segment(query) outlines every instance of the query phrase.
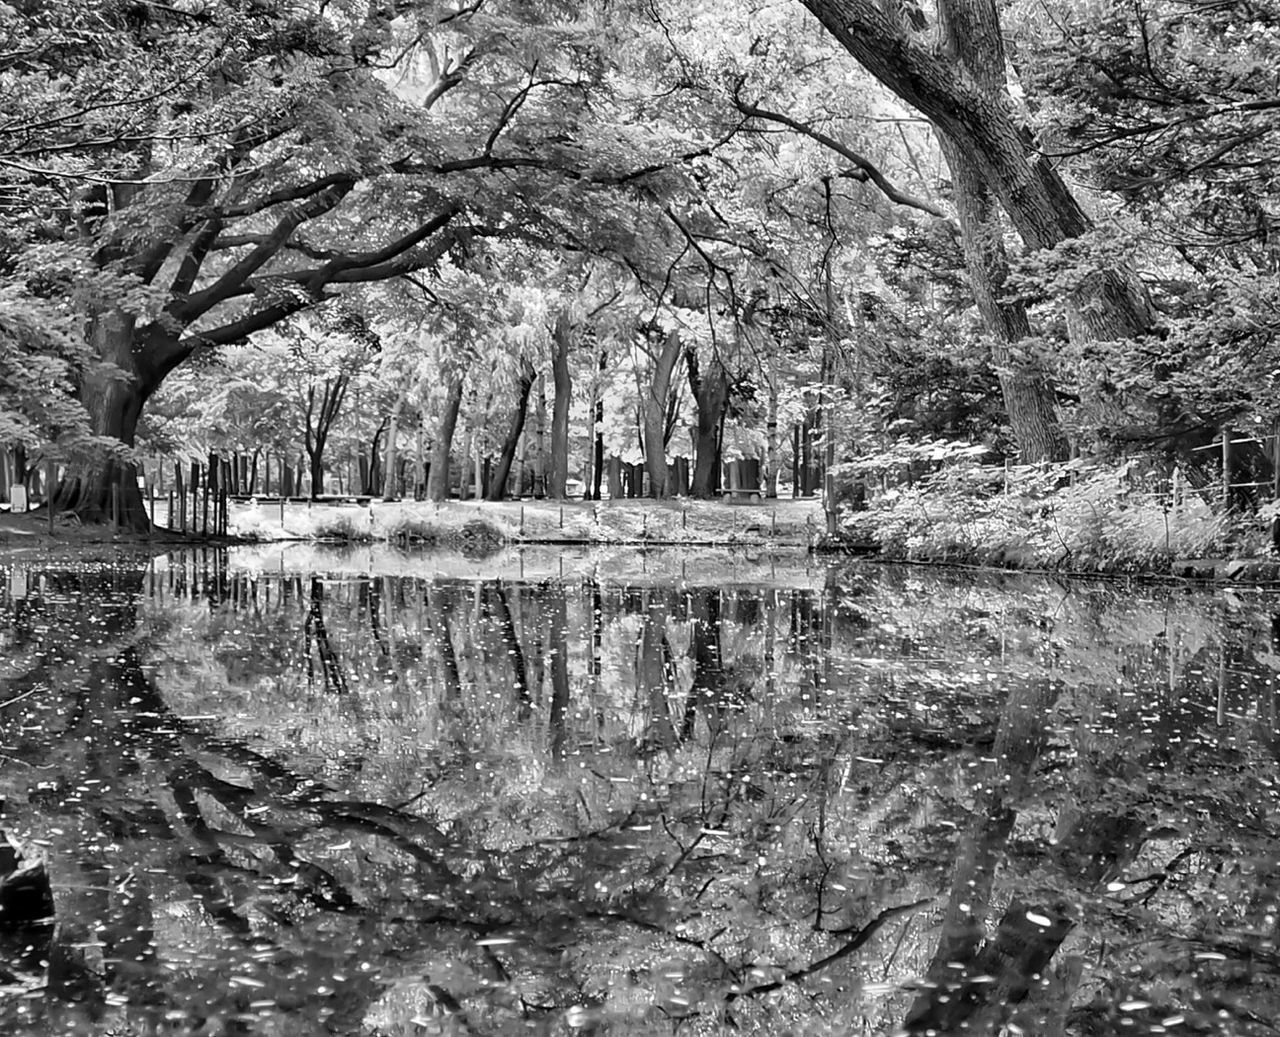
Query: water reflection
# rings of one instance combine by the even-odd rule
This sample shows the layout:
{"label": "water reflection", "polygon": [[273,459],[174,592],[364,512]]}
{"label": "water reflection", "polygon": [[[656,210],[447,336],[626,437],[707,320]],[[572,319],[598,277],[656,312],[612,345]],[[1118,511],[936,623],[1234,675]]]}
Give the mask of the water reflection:
{"label": "water reflection", "polygon": [[1050,581],[715,555],[506,555],[484,565],[441,556],[329,555],[294,562],[243,550],[99,565],[9,567],[0,601],[0,783],[6,831],[47,854],[57,905],[57,927],[0,932],[0,1032],[265,1034],[746,1033],[1270,1033],[1280,1010],[1275,965],[1280,864],[1276,780],[1280,600],[1107,586],[1065,588]]}

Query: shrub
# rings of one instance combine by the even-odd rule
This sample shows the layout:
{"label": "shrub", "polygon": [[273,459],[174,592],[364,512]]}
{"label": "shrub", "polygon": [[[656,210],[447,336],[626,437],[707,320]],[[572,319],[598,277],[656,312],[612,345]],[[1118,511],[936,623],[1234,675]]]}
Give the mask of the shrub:
{"label": "shrub", "polygon": [[349,542],[368,542],[373,540],[372,526],[367,514],[362,511],[357,514],[342,513],[321,519],[314,528],[312,533],[313,539]]}
{"label": "shrub", "polygon": [[842,514],[842,536],[851,541],[876,544],[884,556],[908,559],[1096,572],[1164,569],[1173,558],[1258,551],[1266,542],[1259,523],[1249,524],[1214,510],[1199,494],[1189,492],[1176,508],[1134,461],[1111,467],[1079,463],[1007,469],[979,465],[972,459],[959,461],[927,475],[911,489],[891,489],[870,501],[866,510]]}
{"label": "shrub", "polygon": [[421,517],[403,514],[397,515],[383,530],[383,537],[390,542],[425,545],[438,543],[441,539],[441,530],[431,522]]}

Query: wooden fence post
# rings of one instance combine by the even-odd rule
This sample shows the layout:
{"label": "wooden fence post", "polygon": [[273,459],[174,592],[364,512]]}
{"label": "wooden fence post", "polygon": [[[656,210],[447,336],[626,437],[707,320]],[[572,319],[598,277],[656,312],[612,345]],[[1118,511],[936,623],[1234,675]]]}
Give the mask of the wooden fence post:
{"label": "wooden fence post", "polygon": [[190,475],[189,486],[191,494],[190,521],[191,532],[199,533],[199,500],[200,478],[200,463],[193,460],[190,464]]}

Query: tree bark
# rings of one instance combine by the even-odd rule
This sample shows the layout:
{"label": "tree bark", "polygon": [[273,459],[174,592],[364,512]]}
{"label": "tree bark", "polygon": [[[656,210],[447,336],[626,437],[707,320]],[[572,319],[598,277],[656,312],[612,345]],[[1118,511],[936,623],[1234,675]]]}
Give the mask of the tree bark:
{"label": "tree bark", "polygon": [[526,358],[522,358],[522,369],[517,384],[516,400],[510,425],[502,446],[498,461],[491,476],[487,499],[493,501],[505,499],[508,479],[525,424],[529,399],[537,373],[532,363]]}
{"label": "tree bark", "polygon": [[[1030,134],[1019,125],[1002,79],[998,89],[973,77],[955,57],[935,52],[872,0],[804,0],[805,5],[863,67],[906,103],[921,112],[971,162],[976,173],[998,199],[1028,248],[1046,250],[1087,233],[1093,226],[1052,164],[1035,150]],[[1153,311],[1146,291],[1131,269],[1120,267],[1096,272],[1081,283],[1066,302],[1070,335],[1075,342],[1143,336],[1153,325]],[[950,0],[942,17],[949,37],[964,36],[975,46],[999,47],[999,20],[993,0]]]}
{"label": "tree bark", "polygon": [[343,374],[331,379],[325,379],[317,408],[315,385],[308,387],[304,429],[304,445],[309,461],[311,480],[310,496],[312,500],[318,499],[324,492],[324,479],[323,456],[328,436],[339,414],[349,383],[349,376]]}
{"label": "tree bark", "polygon": [[546,497],[547,477],[546,420],[546,407],[545,374],[538,382],[538,394],[535,412],[535,436],[534,441],[532,482],[531,493],[536,500]]}
{"label": "tree bark", "polygon": [[[1004,227],[996,199],[975,162],[945,131],[938,131],[941,148],[950,170],[966,265],[974,297],[991,337],[991,357],[1000,383],[1006,412],[1023,463],[1064,460],[1068,445],[1058,422],[1053,397],[1039,362],[1025,358],[1014,358],[1014,349],[1032,336],[1030,323],[1024,303],[1003,297],[1010,266],[1004,247]],[[969,0],[941,0],[938,7],[943,52],[993,95],[1004,89],[1005,57],[994,6]]]}
{"label": "tree bark", "polygon": [[[590,475],[592,498],[597,501],[602,500],[602,480],[605,463],[605,447],[603,427],[604,419],[604,409],[603,400],[598,392],[593,409],[593,417],[592,434],[594,442],[594,468]],[[602,345],[599,357],[599,371],[602,377],[607,370],[608,352]]]}
{"label": "tree bark", "polygon": [[[118,440],[126,449],[134,446],[137,424],[145,401],[161,382],[140,366],[135,348],[134,319],[114,310],[95,314],[88,323],[88,340],[93,353],[116,368],[115,373],[105,373],[94,366],[88,367],[79,384],[79,397],[89,416],[91,433]],[[111,453],[78,460],[69,465],[62,481],[52,496],[56,511],[73,511],[83,523],[109,522],[114,514],[122,527],[137,531],[149,530],[150,522],[137,481],[136,467],[121,454]]]}
{"label": "tree bark", "polygon": [[397,495],[397,478],[399,421],[407,396],[401,392],[397,397],[388,419],[387,442],[385,453],[385,473],[382,490],[383,501],[393,501]]}
{"label": "tree bark", "polygon": [[654,498],[663,499],[670,496],[670,490],[666,457],[667,429],[667,412],[673,372],[680,355],[680,338],[678,332],[672,330],[665,337],[660,351],[654,359],[654,370],[647,393],[642,394],[645,462],[650,478],[651,494]]}
{"label": "tree bark", "polygon": [[457,373],[450,382],[444,408],[432,447],[426,494],[429,500],[440,502],[448,499],[450,484],[450,461],[451,447],[462,400],[463,390],[463,376]]}
{"label": "tree bark", "polygon": [[390,424],[390,417],[386,417],[379,425],[375,432],[371,445],[365,485],[361,487],[361,495],[376,496],[381,494],[386,473],[379,450],[379,445]]}
{"label": "tree bark", "polygon": [[709,499],[715,495],[717,481],[716,477],[720,461],[720,435],[729,395],[727,373],[718,355],[713,355],[706,373],[699,370],[696,354],[692,348],[686,351],[689,380],[696,406],[697,422],[695,433],[695,461],[690,494],[696,498]]}
{"label": "tree bark", "polygon": [[568,469],[569,431],[569,414],[571,398],[571,383],[569,365],[569,355],[573,329],[567,312],[562,312],[557,319],[553,334],[552,368],[555,391],[552,420],[550,468],[547,493],[552,499],[561,500],[565,498]]}

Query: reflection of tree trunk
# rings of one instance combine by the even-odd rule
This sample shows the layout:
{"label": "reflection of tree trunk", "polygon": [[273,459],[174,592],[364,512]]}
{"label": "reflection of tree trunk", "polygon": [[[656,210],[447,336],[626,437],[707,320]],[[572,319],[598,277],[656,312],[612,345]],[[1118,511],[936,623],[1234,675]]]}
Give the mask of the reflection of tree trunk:
{"label": "reflection of tree trunk", "polygon": [[[977,778],[973,825],[959,843],[951,890],[938,946],[927,973],[927,986],[910,1008],[903,1025],[907,1033],[995,1034],[1003,1023],[1007,1007],[1023,1000],[1046,969],[1074,923],[1067,903],[1032,904],[1015,897],[1003,913],[993,938],[982,942],[999,856],[1014,826],[1017,804],[1028,796],[1035,766],[1047,740],[1045,722],[1058,690],[1046,679],[1022,685],[1011,694],[1005,705],[990,764]],[[1132,818],[1091,818],[1060,844],[1062,866],[1086,889],[1100,881],[1116,861],[1099,850],[1111,845],[1127,856],[1135,845]]]}
{"label": "reflection of tree trunk", "polygon": [[712,736],[716,733],[712,710],[718,715],[722,715],[724,676],[720,641],[721,619],[721,598],[719,588],[698,587],[690,590],[692,627],[691,636],[691,651],[693,662],[692,684],[681,732],[682,741],[693,735],[698,710],[703,708]]}
{"label": "reflection of tree trunk", "polygon": [[602,679],[601,655],[602,651],[604,623],[603,598],[598,580],[591,576],[586,583],[590,592],[589,601],[591,612],[591,631],[588,654],[588,670],[591,683],[591,697],[596,709],[595,720],[598,732],[604,728],[604,713],[601,701]]}
{"label": "reflection of tree trunk", "polygon": [[367,608],[371,634],[381,656],[386,657],[389,653],[390,649],[383,632],[382,623],[381,581],[375,576],[359,582],[361,603]]}
{"label": "reflection of tree trunk", "polygon": [[550,597],[548,632],[552,695],[549,716],[550,739],[552,758],[557,761],[563,758],[567,732],[566,724],[570,699],[567,641],[567,605],[564,587],[558,584],[546,592]]}
{"label": "reflection of tree trunk", "polygon": [[513,667],[513,680],[516,699],[519,704],[519,718],[522,722],[527,720],[531,713],[532,703],[524,654],[514,624],[505,589],[501,583],[495,583],[488,592],[498,621],[501,639]]}
{"label": "reflection of tree trunk", "polygon": [[457,658],[452,641],[447,614],[441,599],[442,589],[436,585],[423,591],[427,606],[427,619],[437,651],[445,678],[446,698],[451,701],[459,701],[462,694],[462,685]]}
{"label": "reflection of tree trunk", "polygon": [[310,581],[309,605],[304,624],[304,636],[307,654],[309,679],[314,680],[314,670],[312,664],[312,649],[313,643],[319,655],[324,689],[344,695],[349,689],[337,655],[328,636],[323,612],[324,590],[323,580],[313,575]]}
{"label": "reflection of tree trunk", "polygon": [[452,442],[460,409],[463,392],[463,377],[457,374],[449,384],[447,396],[437,432],[432,444],[426,494],[429,500],[440,502],[448,499],[450,486],[450,463]]}
{"label": "reflection of tree trunk", "polygon": [[508,479],[525,424],[529,398],[537,373],[532,363],[526,358],[522,358],[521,373],[518,380],[515,404],[510,425],[501,449],[497,464],[491,475],[487,497],[491,502],[505,499]]}
{"label": "reflection of tree trunk", "polygon": [[649,745],[669,749],[675,746],[677,738],[670,714],[670,695],[673,685],[672,679],[671,650],[666,634],[667,612],[662,591],[656,587],[643,592],[644,617],[637,646],[638,655],[637,668],[642,692],[647,696],[650,734],[645,737]]}

